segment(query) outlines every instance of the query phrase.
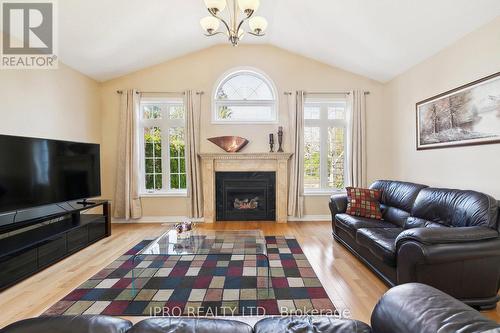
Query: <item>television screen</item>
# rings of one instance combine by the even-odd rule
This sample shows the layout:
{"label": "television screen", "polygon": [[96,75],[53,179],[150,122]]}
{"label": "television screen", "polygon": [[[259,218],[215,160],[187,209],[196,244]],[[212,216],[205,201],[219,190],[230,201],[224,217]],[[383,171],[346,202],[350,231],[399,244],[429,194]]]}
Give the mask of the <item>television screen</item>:
{"label": "television screen", "polygon": [[0,135],[0,212],[4,212],[55,203],[100,196],[100,148],[98,144],[92,144],[23,137]]}

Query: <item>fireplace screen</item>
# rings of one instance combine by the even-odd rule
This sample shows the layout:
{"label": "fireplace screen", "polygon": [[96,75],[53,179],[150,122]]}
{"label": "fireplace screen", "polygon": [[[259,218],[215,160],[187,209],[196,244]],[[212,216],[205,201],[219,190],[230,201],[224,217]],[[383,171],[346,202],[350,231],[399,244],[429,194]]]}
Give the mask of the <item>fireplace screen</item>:
{"label": "fireplace screen", "polygon": [[216,172],[216,210],[217,220],[222,221],[238,221],[261,220],[275,220],[276,195],[275,190],[275,172]]}

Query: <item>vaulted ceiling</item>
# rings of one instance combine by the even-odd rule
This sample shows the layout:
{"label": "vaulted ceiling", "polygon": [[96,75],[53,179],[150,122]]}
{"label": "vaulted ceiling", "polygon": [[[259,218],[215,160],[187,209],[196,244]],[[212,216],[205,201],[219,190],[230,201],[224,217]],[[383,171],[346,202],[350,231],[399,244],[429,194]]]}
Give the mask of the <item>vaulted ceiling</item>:
{"label": "vaulted ceiling", "polygon": [[[242,43],[267,43],[379,81],[387,81],[436,53],[461,37],[485,24],[500,15],[500,0],[262,0],[258,15],[268,18],[269,24],[266,37],[260,38],[245,36]],[[227,42],[223,36],[208,38],[204,36],[199,23],[199,19],[207,15],[203,0],[59,0],[59,52],[61,61],[93,78],[103,81],[214,45]]]}

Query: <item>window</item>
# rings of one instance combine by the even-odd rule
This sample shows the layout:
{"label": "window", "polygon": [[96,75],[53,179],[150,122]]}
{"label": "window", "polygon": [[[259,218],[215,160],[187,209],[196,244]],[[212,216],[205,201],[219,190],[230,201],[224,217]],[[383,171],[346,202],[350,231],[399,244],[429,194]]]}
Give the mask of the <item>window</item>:
{"label": "window", "polygon": [[345,98],[331,98],[327,99],[309,98],[305,101],[304,110],[304,188],[306,193],[313,193],[330,192],[333,190],[343,190],[345,186],[346,157],[345,159],[346,146],[347,124],[347,102]]}
{"label": "window", "polygon": [[186,194],[186,171],[185,148],[185,109],[182,99],[163,99],[142,98],[140,107],[141,117],[140,136],[144,149],[142,150],[141,167],[143,177],[142,181],[142,194]]}
{"label": "window", "polygon": [[215,91],[214,97],[213,120],[214,123],[275,123],[277,120],[277,108],[275,88],[271,81],[262,74],[249,70],[238,70],[224,77],[218,85]]}

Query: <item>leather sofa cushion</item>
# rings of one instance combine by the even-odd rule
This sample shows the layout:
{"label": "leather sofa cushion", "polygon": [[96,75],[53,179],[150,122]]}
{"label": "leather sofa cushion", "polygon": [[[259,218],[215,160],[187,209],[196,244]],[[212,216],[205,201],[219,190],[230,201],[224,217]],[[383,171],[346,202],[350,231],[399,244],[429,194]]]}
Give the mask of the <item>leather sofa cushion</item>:
{"label": "leather sofa cushion", "polygon": [[307,333],[311,332],[332,333],[348,332],[357,333],[370,333],[371,331],[370,327],[364,323],[356,320],[338,319],[329,317],[299,316],[288,316],[286,317],[265,318],[256,323],[255,328],[255,333],[279,333],[283,332],[292,333]]}
{"label": "leather sofa cushion", "polygon": [[407,219],[405,226],[404,224],[404,229],[421,228],[447,228],[449,227],[443,224],[434,222],[419,218],[411,216]]}
{"label": "leather sofa cushion", "polygon": [[163,318],[153,318],[144,320],[136,324],[128,333],[211,333],[252,333],[254,328],[242,322],[230,320],[217,319],[197,318],[161,317]]}
{"label": "leather sofa cushion", "polygon": [[447,226],[459,227],[480,226],[484,226],[496,229],[497,225],[498,204],[496,200],[485,194],[473,191],[431,188],[427,188],[421,190],[417,197],[411,213],[411,217],[424,220],[428,223],[438,223]]}
{"label": "leather sofa cushion", "polygon": [[381,204],[390,207],[395,207],[407,212],[411,212],[414,202],[417,196],[421,190],[427,187],[426,185],[417,184],[413,183],[397,181],[385,180],[378,180],[373,183],[370,187],[372,189],[377,189],[382,190]]}
{"label": "leather sofa cushion", "polygon": [[401,228],[362,228],[357,230],[356,237],[356,241],[359,245],[368,249],[371,253],[384,262],[394,267],[396,266],[396,237],[404,230]]}
{"label": "leather sofa cushion", "polygon": [[132,323],[130,321],[114,317],[102,316],[59,316],[57,317],[41,317],[23,320],[10,325],[1,330],[1,333],[73,333],[125,333],[132,327]]}
{"label": "leather sofa cushion", "polygon": [[397,228],[398,226],[386,221],[377,220],[368,218],[353,216],[346,214],[336,214],[336,225],[344,230],[350,234],[354,240],[356,236],[356,231],[361,228]]}
{"label": "leather sofa cushion", "polygon": [[379,333],[391,333],[414,332],[424,333],[431,332],[447,333],[494,332],[500,332],[500,325],[484,317],[477,311],[445,293],[427,285],[416,283],[408,283],[391,288],[379,301],[372,313],[371,324],[373,332]]}
{"label": "leather sofa cushion", "polygon": [[408,217],[410,216],[410,213],[404,210],[394,207],[383,205],[381,205],[382,215],[383,213],[383,219],[390,222],[395,224],[400,227],[404,227],[406,225]]}

